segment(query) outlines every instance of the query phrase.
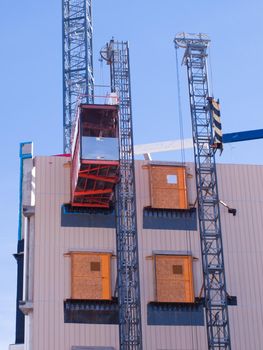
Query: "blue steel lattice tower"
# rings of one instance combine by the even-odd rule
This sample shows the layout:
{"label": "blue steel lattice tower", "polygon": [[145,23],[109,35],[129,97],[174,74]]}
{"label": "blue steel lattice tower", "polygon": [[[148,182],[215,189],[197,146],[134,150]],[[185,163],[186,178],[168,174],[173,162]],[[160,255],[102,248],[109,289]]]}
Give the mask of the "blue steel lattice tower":
{"label": "blue steel lattice tower", "polygon": [[213,126],[211,114],[209,108],[209,100],[210,96],[209,92],[207,66],[207,49],[210,41],[206,35],[200,34],[187,34],[183,33],[177,35],[174,41],[176,48],[181,47],[185,49],[183,61],[187,68],[188,82],[194,150],[199,222],[200,232],[202,259],[204,282],[204,290],[206,317],[208,350],[231,350],[228,308],[222,238],[217,180],[215,156],[215,149],[213,146]]}
{"label": "blue steel lattice tower", "polygon": [[[111,41],[108,47],[106,59],[110,65],[111,79],[111,90],[117,94],[120,108],[119,119],[119,131],[120,181],[117,187],[116,194],[117,203],[116,208],[117,255],[119,318],[120,350],[142,350],[140,294],[139,279],[136,210],[135,193],[134,162],[132,132],[132,121],[130,87],[129,52],[127,43]],[[63,0],[63,103],[64,153],[71,153],[71,134],[74,123],[78,103],[94,104],[94,81],[93,72],[92,37],[91,0]]]}
{"label": "blue steel lattice tower", "polygon": [[82,103],[93,103],[94,99],[93,55],[92,42],[92,31],[91,0],[63,0],[63,103],[64,153],[70,153],[71,149],[70,143],[72,126],[73,126],[76,113],[76,108],[80,97],[82,97]]}
{"label": "blue steel lattice tower", "polygon": [[120,350],[142,350],[141,310],[140,297],[138,246],[136,210],[135,179],[133,140],[131,99],[130,78],[129,49],[127,42],[111,40],[107,45],[105,50],[101,52],[102,56],[110,66],[111,91],[118,96],[120,109],[119,114],[119,140],[120,180],[116,192],[116,197],[117,201],[116,205],[117,219],[116,228],[117,238],[116,242],[117,252],[118,290],[119,318],[119,328]]}

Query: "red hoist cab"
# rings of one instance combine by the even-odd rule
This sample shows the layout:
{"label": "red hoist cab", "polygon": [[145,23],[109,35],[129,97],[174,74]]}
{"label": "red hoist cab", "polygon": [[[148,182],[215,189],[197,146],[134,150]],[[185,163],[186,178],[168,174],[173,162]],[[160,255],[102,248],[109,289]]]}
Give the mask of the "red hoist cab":
{"label": "red hoist cab", "polygon": [[118,105],[79,104],[76,125],[72,142],[72,160],[71,183],[71,205],[80,207],[109,208],[113,199],[115,186],[118,181],[119,160],[118,119]]}

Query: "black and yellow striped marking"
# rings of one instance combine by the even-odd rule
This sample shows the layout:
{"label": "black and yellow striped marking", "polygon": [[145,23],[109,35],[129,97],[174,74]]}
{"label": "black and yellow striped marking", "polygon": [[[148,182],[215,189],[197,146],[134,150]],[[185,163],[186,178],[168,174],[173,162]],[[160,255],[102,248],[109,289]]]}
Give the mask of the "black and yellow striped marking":
{"label": "black and yellow striped marking", "polygon": [[211,111],[214,134],[214,138],[213,143],[217,148],[222,148],[222,129],[220,111],[220,106],[219,101],[217,101],[212,98],[210,99],[209,100],[209,106]]}

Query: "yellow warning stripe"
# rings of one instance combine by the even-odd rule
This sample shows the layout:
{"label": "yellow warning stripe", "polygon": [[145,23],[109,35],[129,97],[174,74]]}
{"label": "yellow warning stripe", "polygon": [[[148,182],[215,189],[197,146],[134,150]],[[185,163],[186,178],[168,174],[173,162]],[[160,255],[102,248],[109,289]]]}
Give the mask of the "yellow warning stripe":
{"label": "yellow warning stripe", "polygon": [[220,116],[219,116],[214,113],[213,114],[213,118],[219,123],[221,123]]}
{"label": "yellow warning stripe", "polygon": [[215,109],[219,111],[220,110],[220,106],[219,103],[217,103],[213,98],[212,103],[212,105]]}
{"label": "yellow warning stripe", "polygon": [[219,136],[222,136],[222,130],[217,128],[217,127],[214,126],[215,133]]}

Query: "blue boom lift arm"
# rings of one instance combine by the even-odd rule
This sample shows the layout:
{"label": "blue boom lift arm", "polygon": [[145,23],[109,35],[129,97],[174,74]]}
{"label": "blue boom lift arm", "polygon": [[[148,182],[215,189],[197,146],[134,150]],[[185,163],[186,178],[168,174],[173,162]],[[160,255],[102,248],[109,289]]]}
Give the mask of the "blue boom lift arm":
{"label": "blue boom lift arm", "polygon": [[262,139],[263,137],[263,129],[259,129],[255,130],[245,131],[231,133],[223,134],[223,144],[225,143],[229,143],[245,141],[260,139]]}

